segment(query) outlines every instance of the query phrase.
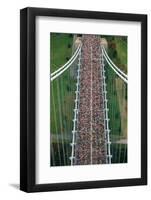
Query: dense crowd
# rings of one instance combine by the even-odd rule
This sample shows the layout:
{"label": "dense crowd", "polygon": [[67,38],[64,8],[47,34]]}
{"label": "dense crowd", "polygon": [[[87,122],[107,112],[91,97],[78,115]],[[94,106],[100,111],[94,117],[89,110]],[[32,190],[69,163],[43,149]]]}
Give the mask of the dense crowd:
{"label": "dense crowd", "polygon": [[83,35],[82,38],[81,66],[80,71],[80,83],[79,104],[79,108],[77,126],[76,142],[75,149],[75,165],[92,164],[99,164],[106,163],[106,148],[105,139],[104,114],[103,110],[104,110],[102,83],[103,83],[102,78],[102,68],[100,64],[101,51],[100,46],[100,37],[95,35]]}

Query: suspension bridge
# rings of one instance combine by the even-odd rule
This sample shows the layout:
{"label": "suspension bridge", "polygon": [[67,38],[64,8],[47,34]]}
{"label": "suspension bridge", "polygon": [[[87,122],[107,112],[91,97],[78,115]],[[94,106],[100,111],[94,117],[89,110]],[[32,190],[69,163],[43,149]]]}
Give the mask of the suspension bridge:
{"label": "suspension bridge", "polygon": [[110,58],[104,46],[100,42],[100,37],[95,35],[83,35],[80,43],[70,59],[61,67],[52,73],[50,78],[52,83],[53,82],[64,74],[65,71],[72,67],[75,62],[77,66],[76,77],[76,85],[74,105],[73,116],[73,124],[71,134],[72,134],[71,149],[70,164],[73,165],[96,164],[112,163],[110,130],[109,125],[109,114],[107,94],[106,72],[105,67],[109,66],[120,79],[126,84],[128,83],[128,78],[126,74],[120,69],[116,66]]}

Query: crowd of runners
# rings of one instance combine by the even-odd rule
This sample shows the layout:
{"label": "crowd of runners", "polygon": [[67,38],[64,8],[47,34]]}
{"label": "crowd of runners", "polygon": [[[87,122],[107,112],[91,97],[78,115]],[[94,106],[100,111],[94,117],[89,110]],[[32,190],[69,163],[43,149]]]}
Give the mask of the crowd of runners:
{"label": "crowd of runners", "polygon": [[74,165],[95,164],[101,164],[106,163],[106,149],[105,136],[104,117],[105,119],[104,112],[103,92],[102,87],[103,87],[102,72],[102,67],[100,63],[101,54],[100,43],[100,37],[95,35],[83,35],[82,38],[81,62],[80,75],[80,82],[79,89],[80,87],[79,100],[78,116],[77,127],[76,139],[75,152],[75,158]]}

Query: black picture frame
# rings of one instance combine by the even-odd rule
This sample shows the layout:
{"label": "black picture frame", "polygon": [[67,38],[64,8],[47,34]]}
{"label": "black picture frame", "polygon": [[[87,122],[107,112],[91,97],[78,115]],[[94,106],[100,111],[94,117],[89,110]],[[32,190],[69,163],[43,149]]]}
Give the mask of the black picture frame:
{"label": "black picture frame", "polygon": [[[35,8],[29,7],[27,8],[21,9],[20,14],[20,190],[27,192],[37,192],[52,191],[63,190],[86,189],[94,188],[117,187],[125,186],[142,185],[147,185],[147,15],[139,14],[132,14],[104,12],[100,12],[77,10],[52,9],[44,8]],[[35,31],[36,29],[35,20],[37,16],[44,16],[65,17],[74,18],[95,19],[124,21],[137,22],[141,22],[141,156],[141,178],[124,179],[116,180],[107,180],[80,182],[40,184],[36,184],[35,180],[36,178],[36,169],[35,156],[36,152],[35,147],[35,140],[36,134],[35,123],[35,101],[36,103],[35,86],[36,88],[35,81],[36,78],[35,73],[36,69],[35,60]]]}

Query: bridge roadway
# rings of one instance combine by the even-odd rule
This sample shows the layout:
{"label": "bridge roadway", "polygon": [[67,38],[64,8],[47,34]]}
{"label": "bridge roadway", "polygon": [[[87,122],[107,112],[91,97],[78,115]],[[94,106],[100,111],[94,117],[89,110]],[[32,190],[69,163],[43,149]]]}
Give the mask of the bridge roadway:
{"label": "bridge roadway", "polygon": [[105,117],[104,110],[104,104],[103,100],[104,100],[103,86],[102,67],[100,62],[101,56],[100,41],[100,37],[95,35],[83,35],[82,40],[81,60],[80,77],[80,81],[79,86],[80,90],[79,99],[78,112],[77,129],[75,141],[76,142],[75,147],[75,154],[74,165],[100,164],[106,163],[106,158],[107,152],[106,148],[105,131],[105,125],[104,121]]}

